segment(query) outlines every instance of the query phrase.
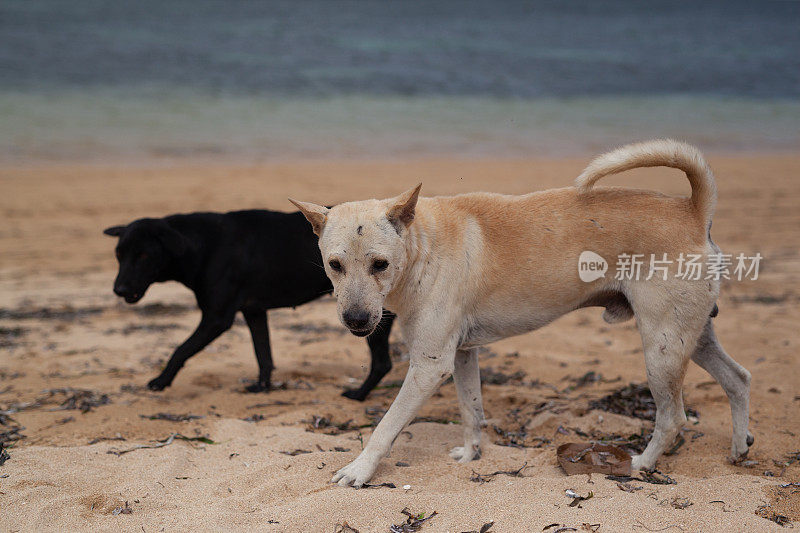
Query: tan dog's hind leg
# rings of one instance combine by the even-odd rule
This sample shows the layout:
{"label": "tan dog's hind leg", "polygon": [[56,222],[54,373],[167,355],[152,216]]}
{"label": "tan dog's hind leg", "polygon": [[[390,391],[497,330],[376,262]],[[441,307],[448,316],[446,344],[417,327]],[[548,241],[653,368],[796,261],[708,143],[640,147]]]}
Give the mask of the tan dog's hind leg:
{"label": "tan dog's hind leg", "polygon": [[465,463],[475,459],[479,459],[481,455],[480,443],[481,437],[481,428],[486,426],[483,409],[481,393],[480,374],[477,349],[460,350],[456,352],[453,376],[457,391],[462,422],[464,429],[464,447],[454,447],[450,453],[451,457],[461,463]]}
{"label": "tan dog's hind leg", "polygon": [[727,354],[717,340],[711,319],[709,319],[693,353],[692,360],[708,372],[722,387],[729,399],[731,409],[733,430],[732,443],[732,459],[736,460],[746,455],[753,441],[753,437],[747,430],[749,421],[750,373]]}
{"label": "tan dog's hind leg", "polygon": [[655,282],[638,285],[633,292],[631,300],[642,339],[649,387],[656,404],[656,419],[652,437],[643,453],[633,457],[632,466],[635,470],[654,468],[657,460],[673,443],[686,420],[682,395],[682,385],[687,365],[713,304],[704,302],[711,295],[701,287],[695,286],[676,287]]}

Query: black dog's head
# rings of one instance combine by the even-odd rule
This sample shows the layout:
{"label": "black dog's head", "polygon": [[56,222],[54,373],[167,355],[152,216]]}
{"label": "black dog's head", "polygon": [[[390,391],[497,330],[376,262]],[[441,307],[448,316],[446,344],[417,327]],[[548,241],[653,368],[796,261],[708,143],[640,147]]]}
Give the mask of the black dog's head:
{"label": "black dog's head", "polygon": [[138,302],[152,283],[169,279],[169,272],[175,258],[179,257],[184,253],[186,246],[185,238],[174,229],[163,219],[140,219],[126,226],[113,226],[104,230],[104,234],[119,238],[115,251],[119,264],[119,271],[114,284],[114,293],[123,298],[130,304]]}

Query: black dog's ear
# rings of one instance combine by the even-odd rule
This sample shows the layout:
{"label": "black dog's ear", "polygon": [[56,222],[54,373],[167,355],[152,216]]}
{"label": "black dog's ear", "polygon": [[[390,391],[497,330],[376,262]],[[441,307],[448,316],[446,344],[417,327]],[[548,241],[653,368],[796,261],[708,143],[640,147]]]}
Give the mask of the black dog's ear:
{"label": "black dog's ear", "polygon": [[169,252],[176,256],[182,255],[187,250],[187,242],[185,237],[180,233],[167,224],[168,223],[164,222],[158,225],[158,230],[157,234],[159,239]]}
{"label": "black dog's ear", "polygon": [[106,228],[103,232],[106,235],[114,237],[119,237],[123,232],[127,226],[117,225],[119,226],[114,226]]}

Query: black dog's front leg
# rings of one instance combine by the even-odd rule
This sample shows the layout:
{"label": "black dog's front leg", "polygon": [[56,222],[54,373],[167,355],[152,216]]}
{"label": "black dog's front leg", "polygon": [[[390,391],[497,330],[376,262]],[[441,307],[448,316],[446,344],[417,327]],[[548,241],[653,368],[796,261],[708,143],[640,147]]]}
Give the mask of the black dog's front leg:
{"label": "black dog's front leg", "polygon": [[378,384],[385,375],[391,370],[392,366],[389,351],[389,337],[392,325],[395,318],[394,314],[385,310],[380,322],[373,333],[367,337],[367,341],[371,354],[371,366],[368,376],[360,388],[356,389],[349,389],[341,394],[348,398],[359,401],[364,401],[368,395]]}
{"label": "black dog's front leg", "polygon": [[271,374],[274,367],[271,355],[268,326],[268,316],[266,311],[260,310],[247,309],[243,310],[243,314],[251,333],[255,353],[259,368],[259,375],[258,382],[246,387],[247,392],[261,392],[268,391],[270,387]]}
{"label": "black dog's front leg", "polygon": [[161,374],[147,384],[149,389],[159,391],[170,386],[176,375],[188,359],[193,356],[230,328],[233,322],[233,313],[229,318],[211,317],[204,314],[198,327],[188,339],[176,349]]}

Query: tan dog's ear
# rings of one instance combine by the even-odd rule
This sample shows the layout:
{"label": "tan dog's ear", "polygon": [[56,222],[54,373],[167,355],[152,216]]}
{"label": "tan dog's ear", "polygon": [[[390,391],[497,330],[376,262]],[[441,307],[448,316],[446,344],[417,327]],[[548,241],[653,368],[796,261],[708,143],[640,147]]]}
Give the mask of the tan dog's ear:
{"label": "tan dog's ear", "polygon": [[407,228],[413,222],[415,215],[415,209],[422,184],[421,182],[416,187],[405,192],[394,199],[394,205],[387,211],[386,216],[390,223],[392,223],[399,232],[401,228]]}
{"label": "tan dog's ear", "polygon": [[319,237],[326,223],[329,208],[311,203],[295,201],[289,197],[289,201],[293,203],[303,214],[311,224],[314,232]]}

